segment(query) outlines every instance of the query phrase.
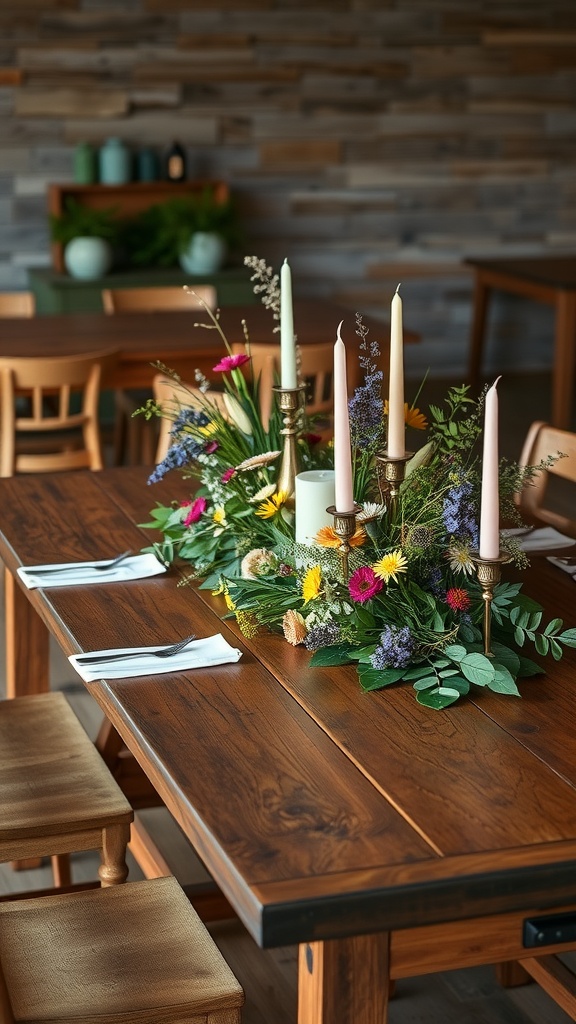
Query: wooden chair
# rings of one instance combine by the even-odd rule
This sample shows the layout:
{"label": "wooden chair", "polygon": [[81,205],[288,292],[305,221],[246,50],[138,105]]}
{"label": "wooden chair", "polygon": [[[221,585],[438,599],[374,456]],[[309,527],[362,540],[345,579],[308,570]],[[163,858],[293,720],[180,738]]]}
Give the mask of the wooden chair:
{"label": "wooden chair", "polygon": [[182,310],[194,311],[203,308],[201,300],[211,309],[215,309],[217,301],[215,286],[200,284],[190,286],[196,295],[192,295],[181,286],[159,287],[140,287],[116,289],[104,289],[101,294],[104,311],[108,314],[136,312],[152,312]]}
{"label": "wooden chair", "polygon": [[[140,312],[156,312],[181,310],[193,312],[203,308],[201,300],[211,309],[216,309],[217,297],[214,285],[193,285],[195,295],[191,295],[182,287],[152,287],[113,289],[102,289],[102,300],[104,311],[108,314]],[[134,411],[144,404],[149,395],[145,392],[130,392],[118,389],[115,393],[115,425],[114,458],[116,464],[122,464],[126,455],[130,464],[152,464],[157,443],[157,423],[153,420],[147,421],[140,417],[133,418]]]}
{"label": "wooden chair", "polygon": [[101,852],[100,880],[103,887],[125,882],[128,870],[124,859],[134,812],[62,694],[51,692],[1,701],[0,709],[0,860],[5,861],[33,858],[51,857],[56,886],[70,886],[71,880],[67,854],[96,848]]}
{"label": "wooden chair", "polygon": [[32,317],[35,313],[35,298],[32,292],[25,291],[18,292],[0,292],[0,317]]}
{"label": "wooden chair", "polygon": [[240,986],[173,876],[99,890],[6,902],[0,905],[0,1019],[7,1024],[57,1024],[139,1024],[240,1024],[244,996]]}
{"label": "wooden chair", "polygon": [[[558,529],[565,534],[576,537],[576,520],[563,512],[550,507],[547,501],[550,497],[549,486],[554,479],[576,484],[576,434],[553,427],[540,421],[535,421],[530,427],[526,437],[520,459],[520,466],[535,465],[548,456],[562,453],[566,456],[559,459],[546,470],[540,472],[515,495],[516,503],[529,518],[533,517]],[[573,496],[570,503],[574,506]]]}
{"label": "wooden chair", "polygon": [[[97,471],[103,467],[98,416],[98,404],[102,367],[116,358],[114,353],[96,352],[88,355],[73,357],[0,357],[0,477],[9,477],[16,473],[45,472],[86,468]],[[80,395],[81,407],[79,412],[70,411],[71,395]],[[15,407],[18,397],[29,398],[22,413]],[[18,446],[23,437],[27,438],[25,445]]]}
{"label": "wooden chair", "polygon": [[[333,369],[334,347],[332,342],[306,345],[297,348],[298,379],[306,385],[305,397],[307,414],[321,417],[325,423],[317,432],[328,437],[332,437],[333,393]],[[260,408],[263,424],[267,427],[275,398],[272,388],[279,378],[280,368],[280,344],[256,343],[250,346],[251,362],[251,370],[255,377],[260,377]],[[246,352],[245,344],[235,342],[232,346],[234,354]]]}
{"label": "wooden chair", "polygon": [[214,405],[223,416],[227,417],[227,412],[224,402],[223,393],[210,389],[205,398],[199,389],[183,382],[179,383],[158,373],[153,379],[153,394],[155,400],[169,415],[160,419],[160,424],[158,442],[156,453],[156,464],[164,460],[171,443],[170,431],[172,424],[171,413],[177,413],[181,405],[202,407],[206,401]]}

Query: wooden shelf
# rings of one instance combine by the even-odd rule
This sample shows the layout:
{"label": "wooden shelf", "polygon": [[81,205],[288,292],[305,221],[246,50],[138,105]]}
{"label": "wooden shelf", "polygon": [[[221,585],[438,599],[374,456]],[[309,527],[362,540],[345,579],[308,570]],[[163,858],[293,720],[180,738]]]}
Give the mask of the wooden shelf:
{"label": "wooden shelf", "polygon": [[[49,213],[59,217],[64,212],[66,201],[71,198],[88,207],[99,210],[113,208],[117,211],[119,217],[127,217],[135,215],[152,206],[176,197],[184,198],[188,195],[196,195],[207,189],[212,189],[215,197],[219,202],[225,202],[229,197],[229,188],[225,182],[210,180],[191,180],[180,183],[174,183],[166,181],[144,182],[135,182],[124,185],[83,185],[72,183],[50,185],[48,191],[48,207]],[[63,253],[62,243],[52,243],[51,249],[54,269],[59,272],[64,272]]]}

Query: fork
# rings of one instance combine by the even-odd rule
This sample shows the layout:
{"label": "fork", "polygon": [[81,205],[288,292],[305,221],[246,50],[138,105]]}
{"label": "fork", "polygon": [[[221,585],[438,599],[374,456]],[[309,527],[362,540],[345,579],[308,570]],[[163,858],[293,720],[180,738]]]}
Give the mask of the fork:
{"label": "fork", "polygon": [[132,551],[129,550],[102,564],[82,564],[60,567],[54,567],[43,569],[37,569],[30,570],[33,575],[41,575],[58,574],[66,572],[83,571],[88,570],[102,572],[107,572],[111,571],[121,563],[132,555]]}
{"label": "fork", "polygon": [[153,650],[139,651],[134,651],[130,653],[109,654],[100,656],[82,655],[82,654],[77,657],[78,662],[83,665],[98,664],[123,660],[140,657],[146,657],[153,656],[159,658],[169,658],[174,656],[181,652],[191,642],[196,639],[196,634],[192,634],[186,638],[174,644]]}

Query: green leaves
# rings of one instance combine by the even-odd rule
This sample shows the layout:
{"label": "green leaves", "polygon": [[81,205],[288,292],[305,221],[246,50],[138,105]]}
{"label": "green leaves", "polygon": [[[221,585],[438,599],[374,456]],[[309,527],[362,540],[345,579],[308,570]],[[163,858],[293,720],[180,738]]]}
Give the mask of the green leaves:
{"label": "green leaves", "polygon": [[320,667],[325,667],[342,665],[350,663],[352,660],[350,648],[349,644],[335,644],[317,650],[312,656],[310,663],[311,666]]}

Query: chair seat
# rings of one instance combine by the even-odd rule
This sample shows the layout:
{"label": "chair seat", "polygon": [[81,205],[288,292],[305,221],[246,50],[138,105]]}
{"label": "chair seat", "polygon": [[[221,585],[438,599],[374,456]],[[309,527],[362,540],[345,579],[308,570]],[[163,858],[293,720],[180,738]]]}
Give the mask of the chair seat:
{"label": "chair seat", "polygon": [[15,1022],[34,1024],[57,1024],[70,1020],[77,1024],[134,1024],[138,1022],[234,1024],[240,1021],[240,1007],[244,1000],[242,989],[174,878],[166,877],[104,889],[0,904],[0,961]]}
{"label": "chair seat", "polygon": [[5,861],[31,857],[53,856],[91,849],[102,849],[104,861],[99,871],[102,884],[107,885],[124,881],[127,871],[124,860],[133,810],[62,694],[52,692],[0,702],[0,859]]}

